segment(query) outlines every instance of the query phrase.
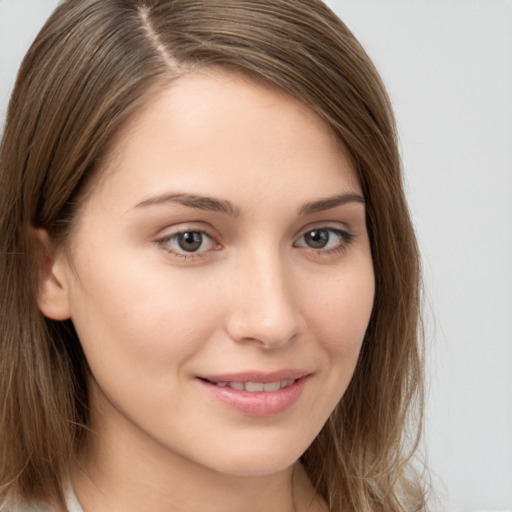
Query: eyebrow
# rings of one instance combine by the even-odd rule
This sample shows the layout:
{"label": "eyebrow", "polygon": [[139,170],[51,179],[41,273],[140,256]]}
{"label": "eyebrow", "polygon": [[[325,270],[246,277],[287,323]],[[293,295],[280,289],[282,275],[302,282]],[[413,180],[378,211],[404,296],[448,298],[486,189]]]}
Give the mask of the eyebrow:
{"label": "eyebrow", "polygon": [[364,197],[357,193],[343,193],[337,195],[321,199],[307,203],[300,208],[299,213],[302,215],[307,215],[337,207],[345,204],[354,202],[356,203],[365,204],[365,200]]}
{"label": "eyebrow", "polygon": [[135,206],[138,208],[154,205],[164,204],[169,202],[183,205],[192,208],[223,213],[233,217],[238,217],[240,214],[240,209],[228,201],[206,196],[202,196],[186,193],[171,193],[157,196],[143,201]]}
{"label": "eyebrow", "polygon": [[[145,200],[137,204],[135,208],[140,208],[168,203],[177,203],[192,208],[223,213],[233,217],[240,217],[241,210],[231,202],[207,196],[203,196],[187,193],[170,193],[156,196]],[[365,202],[364,198],[358,193],[344,193],[306,203],[299,210],[299,214],[303,216],[334,208],[349,203],[354,202],[364,204]]]}

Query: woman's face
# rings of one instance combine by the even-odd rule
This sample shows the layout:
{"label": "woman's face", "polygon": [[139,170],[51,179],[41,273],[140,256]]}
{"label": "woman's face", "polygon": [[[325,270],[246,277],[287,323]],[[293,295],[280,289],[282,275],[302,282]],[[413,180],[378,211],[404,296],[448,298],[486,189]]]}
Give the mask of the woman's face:
{"label": "woman's face", "polygon": [[65,299],[61,304],[60,317],[71,316],[91,370],[92,426],[107,439],[111,453],[130,442],[130,453],[154,453],[169,460],[184,461],[215,471],[235,475],[261,475],[279,471],[293,464],[315,438],[347,388],[354,371],[373,304],[374,276],[361,189],[350,163],[324,123],[310,109],[281,92],[221,71],[194,72],[176,81],[134,116],[117,138],[108,161],[82,207],[67,250],[58,251],[53,270]]}

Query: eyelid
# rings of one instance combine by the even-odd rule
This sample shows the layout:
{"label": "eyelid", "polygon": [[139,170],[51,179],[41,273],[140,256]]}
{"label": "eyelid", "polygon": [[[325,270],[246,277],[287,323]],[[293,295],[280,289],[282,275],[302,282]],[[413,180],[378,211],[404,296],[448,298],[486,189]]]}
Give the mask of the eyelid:
{"label": "eyelid", "polygon": [[[209,256],[209,253],[222,249],[222,244],[218,242],[219,236],[216,231],[202,223],[198,226],[196,222],[185,222],[167,228],[161,231],[162,234],[155,239],[155,243],[163,250],[167,253],[177,258],[185,260],[198,260]],[[307,226],[300,231],[294,238],[293,246],[302,250],[322,256],[327,256],[345,251],[356,236],[351,232],[344,223],[338,222],[319,222]],[[188,252],[184,250],[179,250],[168,243],[170,239],[186,232],[196,232],[202,234],[210,239],[212,246],[204,250],[197,252]],[[322,247],[316,248],[299,242],[305,235],[316,230],[323,230],[328,231],[338,237],[339,242],[333,247]]]}
{"label": "eyelid", "polygon": [[[188,260],[192,260],[205,257],[208,253],[220,249],[221,245],[218,241],[218,236],[209,229],[203,226],[194,226],[193,223],[182,223],[162,231],[162,234],[157,237],[155,241],[156,244],[167,253],[177,258]],[[168,243],[170,239],[179,235],[190,232],[200,233],[210,239],[212,244],[212,247],[206,250],[195,252],[180,251],[179,249],[175,248]]]}
{"label": "eyelid", "polygon": [[[355,235],[344,225],[336,223],[330,223],[326,224],[322,224],[312,225],[302,230],[300,235],[295,239],[294,246],[304,250],[308,250],[320,255],[328,255],[334,253],[338,253],[347,249],[355,237]],[[305,235],[314,231],[322,231],[320,230],[328,231],[335,234],[341,241],[333,247],[321,248],[317,248],[311,247],[306,244],[297,244]]]}
{"label": "eyelid", "polygon": [[299,239],[306,234],[312,231],[319,230],[328,230],[340,232],[348,234],[352,233],[351,229],[345,223],[337,221],[321,221],[313,222],[309,224],[297,231],[295,239]]}

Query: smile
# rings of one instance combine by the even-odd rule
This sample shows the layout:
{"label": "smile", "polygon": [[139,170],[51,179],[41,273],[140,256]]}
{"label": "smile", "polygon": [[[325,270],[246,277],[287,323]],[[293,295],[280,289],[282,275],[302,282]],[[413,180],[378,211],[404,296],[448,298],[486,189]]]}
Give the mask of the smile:
{"label": "smile", "polygon": [[213,382],[216,386],[221,387],[228,387],[235,390],[243,391],[243,390],[254,393],[257,392],[275,392],[281,389],[287,388],[295,383],[295,379],[286,379],[268,383],[256,382],[239,382],[235,381],[227,382],[225,381]]}
{"label": "smile", "polygon": [[267,417],[280,414],[291,408],[300,398],[312,374],[304,371],[285,370],[271,373],[249,372],[202,377],[197,378],[204,390],[217,401],[231,409],[246,416],[259,417]]}

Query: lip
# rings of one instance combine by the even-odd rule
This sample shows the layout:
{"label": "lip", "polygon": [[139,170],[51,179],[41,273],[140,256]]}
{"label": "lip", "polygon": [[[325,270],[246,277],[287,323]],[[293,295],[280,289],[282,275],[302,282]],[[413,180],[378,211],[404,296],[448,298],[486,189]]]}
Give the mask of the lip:
{"label": "lip", "polygon": [[[297,370],[280,370],[271,373],[257,371],[253,371],[203,376],[198,376],[198,381],[204,389],[225,405],[245,415],[256,417],[270,417],[283,412],[292,406],[299,399],[312,372]],[[270,383],[283,380],[296,380],[290,386],[274,391],[265,391],[251,392],[244,390],[238,390],[228,387],[219,387],[214,382],[251,382]]]}
{"label": "lip", "polygon": [[271,372],[265,372],[254,370],[233,373],[201,375],[197,377],[203,380],[207,380],[211,382],[255,382],[268,383],[280,380],[296,380],[311,374],[309,371],[294,369],[284,369]]}

